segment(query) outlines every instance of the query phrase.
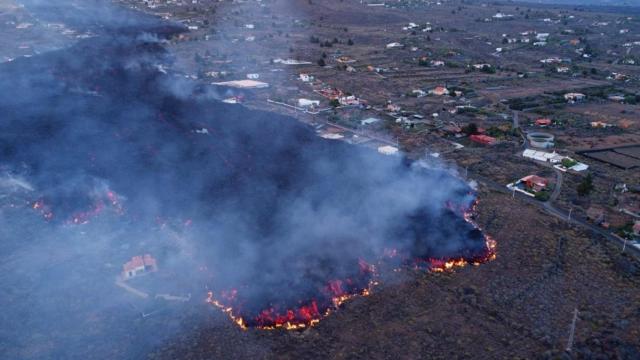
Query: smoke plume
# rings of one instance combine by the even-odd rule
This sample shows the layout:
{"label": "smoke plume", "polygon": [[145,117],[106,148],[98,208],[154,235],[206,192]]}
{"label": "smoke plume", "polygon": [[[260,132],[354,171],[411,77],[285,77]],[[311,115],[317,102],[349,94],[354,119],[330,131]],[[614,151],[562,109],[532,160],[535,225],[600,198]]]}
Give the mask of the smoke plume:
{"label": "smoke plume", "polygon": [[159,262],[158,278],[146,284],[152,293],[192,294],[187,306],[203,303],[207,293],[238,289],[244,311],[251,314],[276,304],[290,307],[317,296],[327,281],[357,277],[361,260],[373,264],[390,248],[412,258],[472,258],[486,251],[483,235],[463,218],[458,210],[470,207],[474,197],[468,185],[443,170],[427,169],[398,156],[382,156],[374,150],[319,138],[307,127],[290,118],[217,102],[195,85],[175,82],[175,76],[162,70],[174,61],[162,43],[185,28],[95,2],[44,2],[30,0],[25,3],[42,16],[86,28],[98,35],[68,48],[0,65],[0,234],[2,281],[0,347],[6,358],[75,358],[101,351],[105,358],[137,356],[172,332],[157,324],[136,330],[135,319],[161,305],[136,300],[113,283],[123,264],[135,255],[152,254]]}

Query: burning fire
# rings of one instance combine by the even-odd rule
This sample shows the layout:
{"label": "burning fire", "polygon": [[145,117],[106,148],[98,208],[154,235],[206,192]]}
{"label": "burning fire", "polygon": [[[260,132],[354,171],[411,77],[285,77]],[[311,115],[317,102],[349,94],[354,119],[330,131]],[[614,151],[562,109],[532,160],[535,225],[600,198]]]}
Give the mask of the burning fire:
{"label": "burning fire", "polygon": [[[484,234],[485,240],[485,253],[482,255],[467,259],[462,257],[449,259],[435,259],[437,258],[419,259],[415,260],[416,267],[425,268],[434,272],[443,272],[452,270],[455,268],[459,268],[464,267],[469,264],[476,266],[486,263],[495,259],[497,255],[496,254],[497,242],[487,234]],[[478,202],[476,198],[469,208],[462,208],[458,209],[462,214],[464,220],[475,228],[481,230],[480,226],[473,219],[477,212]],[[455,208],[451,203],[447,203],[446,207],[456,212]]]}
{"label": "burning fire", "polygon": [[[79,225],[88,223],[91,219],[96,217],[103,213],[105,209],[109,208],[117,215],[124,215],[124,208],[120,196],[111,190],[107,190],[103,193],[93,194],[88,194],[92,198],[93,204],[89,210],[73,212],[65,222],[66,224]],[[32,209],[38,212],[47,221],[51,221],[54,217],[53,206],[52,206],[42,198],[41,198],[31,204]]]}
{"label": "burning fire", "polygon": [[442,259],[431,258],[425,259],[414,259],[415,268],[423,268],[433,272],[444,272],[453,270],[455,268],[461,268],[470,264],[476,266],[492,261],[496,258],[496,241],[486,235],[486,252],[483,256],[479,256],[468,259],[464,258]]}
{"label": "burning fire", "polygon": [[40,213],[46,221],[48,221],[52,220],[54,215],[49,206],[45,203],[43,199],[39,199],[32,204],[32,208],[36,211]]}
{"label": "burning fire", "polygon": [[322,318],[326,317],[333,311],[338,308],[344,303],[357,296],[368,296],[377,282],[371,281],[368,287],[359,292],[335,296],[331,300],[331,306],[325,306],[324,311],[316,299],[305,305],[302,305],[295,309],[288,309],[284,311],[279,311],[272,307],[264,310],[249,323],[244,317],[236,312],[233,307],[225,305],[222,300],[215,299],[211,291],[208,292],[207,302],[219,308],[229,316],[241,329],[246,330],[250,327],[254,327],[264,330],[273,330],[277,329],[294,330],[304,329],[318,324]]}
{"label": "burning fire", "polygon": [[320,298],[299,302],[296,307],[290,308],[274,305],[262,310],[258,313],[253,315],[244,315],[238,295],[238,290],[221,291],[219,298],[214,297],[214,293],[209,290],[206,302],[218,307],[232,319],[241,329],[246,330],[251,327],[266,330],[284,329],[289,330],[298,330],[311,327],[319,323],[321,319],[327,316],[338,308],[344,303],[357,296],[366,296],[370,294],[372,289],[377,283],[375,279],[375,267],[360,259],[359,264],[360,269],[357,279],[335,280],[329,281],[323,288],[319,289]]}
{"label": "burning fire", "polygon": [[[305,329],[318,324],[322,318],[327,316],[340,307],[344,303],[358,296],[369,296],[378,283],[374,266],[360,259],[360,278],[355,281],[351,279],[341,280],[337,279],[329,281],[319,292],[325,296],[321,299],[313,299],[299,302],[296,307],[290,308],[279,306],[271,306],[252,315],[244,313],[238,290],[221,291],[216,298],[213,291],[209,291],[206,302],[220,309],[230,317],[234,323],[244,330],[255,328],[266,330],[282,329],[289,330],[296,330]],[[432,272],[446,272],[469,265],[477,266],[490,261],[496,258],[497,242],[485,233],[485,250],[483,254],[467,258],[462,257],[445,259],[439,258],[414,259],[410,262],[418,269],[425,269]],[[473,218],[478,204],[476,200],[468,209],[458,209],[466,222],[471,224],[476,229],[480,230]],[[383,262],[395,258],[402,257],[396,249],[384,249],[379,262]],[[446,204],[447,209],[455,211],[453,206]]]}

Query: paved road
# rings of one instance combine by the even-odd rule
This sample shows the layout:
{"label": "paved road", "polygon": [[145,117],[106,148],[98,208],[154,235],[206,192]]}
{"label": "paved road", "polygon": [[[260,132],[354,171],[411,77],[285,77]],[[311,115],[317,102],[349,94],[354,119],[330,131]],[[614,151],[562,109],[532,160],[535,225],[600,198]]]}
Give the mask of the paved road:
{"label": "paved road", "polygon": [[557,169],[554,169],[556,174],[556,182],[554,190],[550,197],[548,201],[548,203],[552,203],[556,201],[561,192],[561,189],[563,181],[563,172]]}

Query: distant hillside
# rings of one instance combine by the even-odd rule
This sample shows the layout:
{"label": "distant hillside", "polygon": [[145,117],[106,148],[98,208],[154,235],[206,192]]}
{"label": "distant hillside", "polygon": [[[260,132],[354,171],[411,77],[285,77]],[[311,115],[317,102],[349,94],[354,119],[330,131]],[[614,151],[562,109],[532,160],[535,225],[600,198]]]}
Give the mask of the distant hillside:
{"label": "distant hillside", "polygon": [[640,0],[514,0],[517,2],[522,2],[535,3],[546,4],[569,5],[587,5],[610,6],[629,6],[640,7]]}

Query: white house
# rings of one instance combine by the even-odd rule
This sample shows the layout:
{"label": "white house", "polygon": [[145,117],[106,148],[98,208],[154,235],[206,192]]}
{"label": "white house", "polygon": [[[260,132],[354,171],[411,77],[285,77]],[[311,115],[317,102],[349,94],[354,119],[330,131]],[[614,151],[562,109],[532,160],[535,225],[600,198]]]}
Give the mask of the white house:
{"label": "white house", "polygon": [[361,120],[361,125],[368,125],[376,123],[380,121],[380,119],[371,117],[363,120]]}
{"label": "white house", "polygon": [[554,152],[552,153],[541,151],[530,149],[526,149],[523,153],[523,157],[543,162],[549,162],[555,164],[561,162],[564,157]]}
{"label": "white house", "polygon": [[299,99],[298,100],[298,106],[301,107],[313,107],[321,105],[319,100],[313,100],[301,98]]}
{"label": "white house", "polygon": [[586,95],[581,93],[575,93],[571,92],[573,93],[568,93],[564,95],[565,100],[566,100],[571,103],[584,100],[586,97]]}
{"label": "white house", "polygon": [[305,73],[301,73],[299,76],[299,79],[304,82],[310,82],[314,80],[314,77],[310,75]]}
{"label": "white house", "polygon": [[386,146],[382,146],[377,149],[379,153],[386,155],[394,155],[398,153],[399,151],[399,149],[393,146],[387,145]]}

